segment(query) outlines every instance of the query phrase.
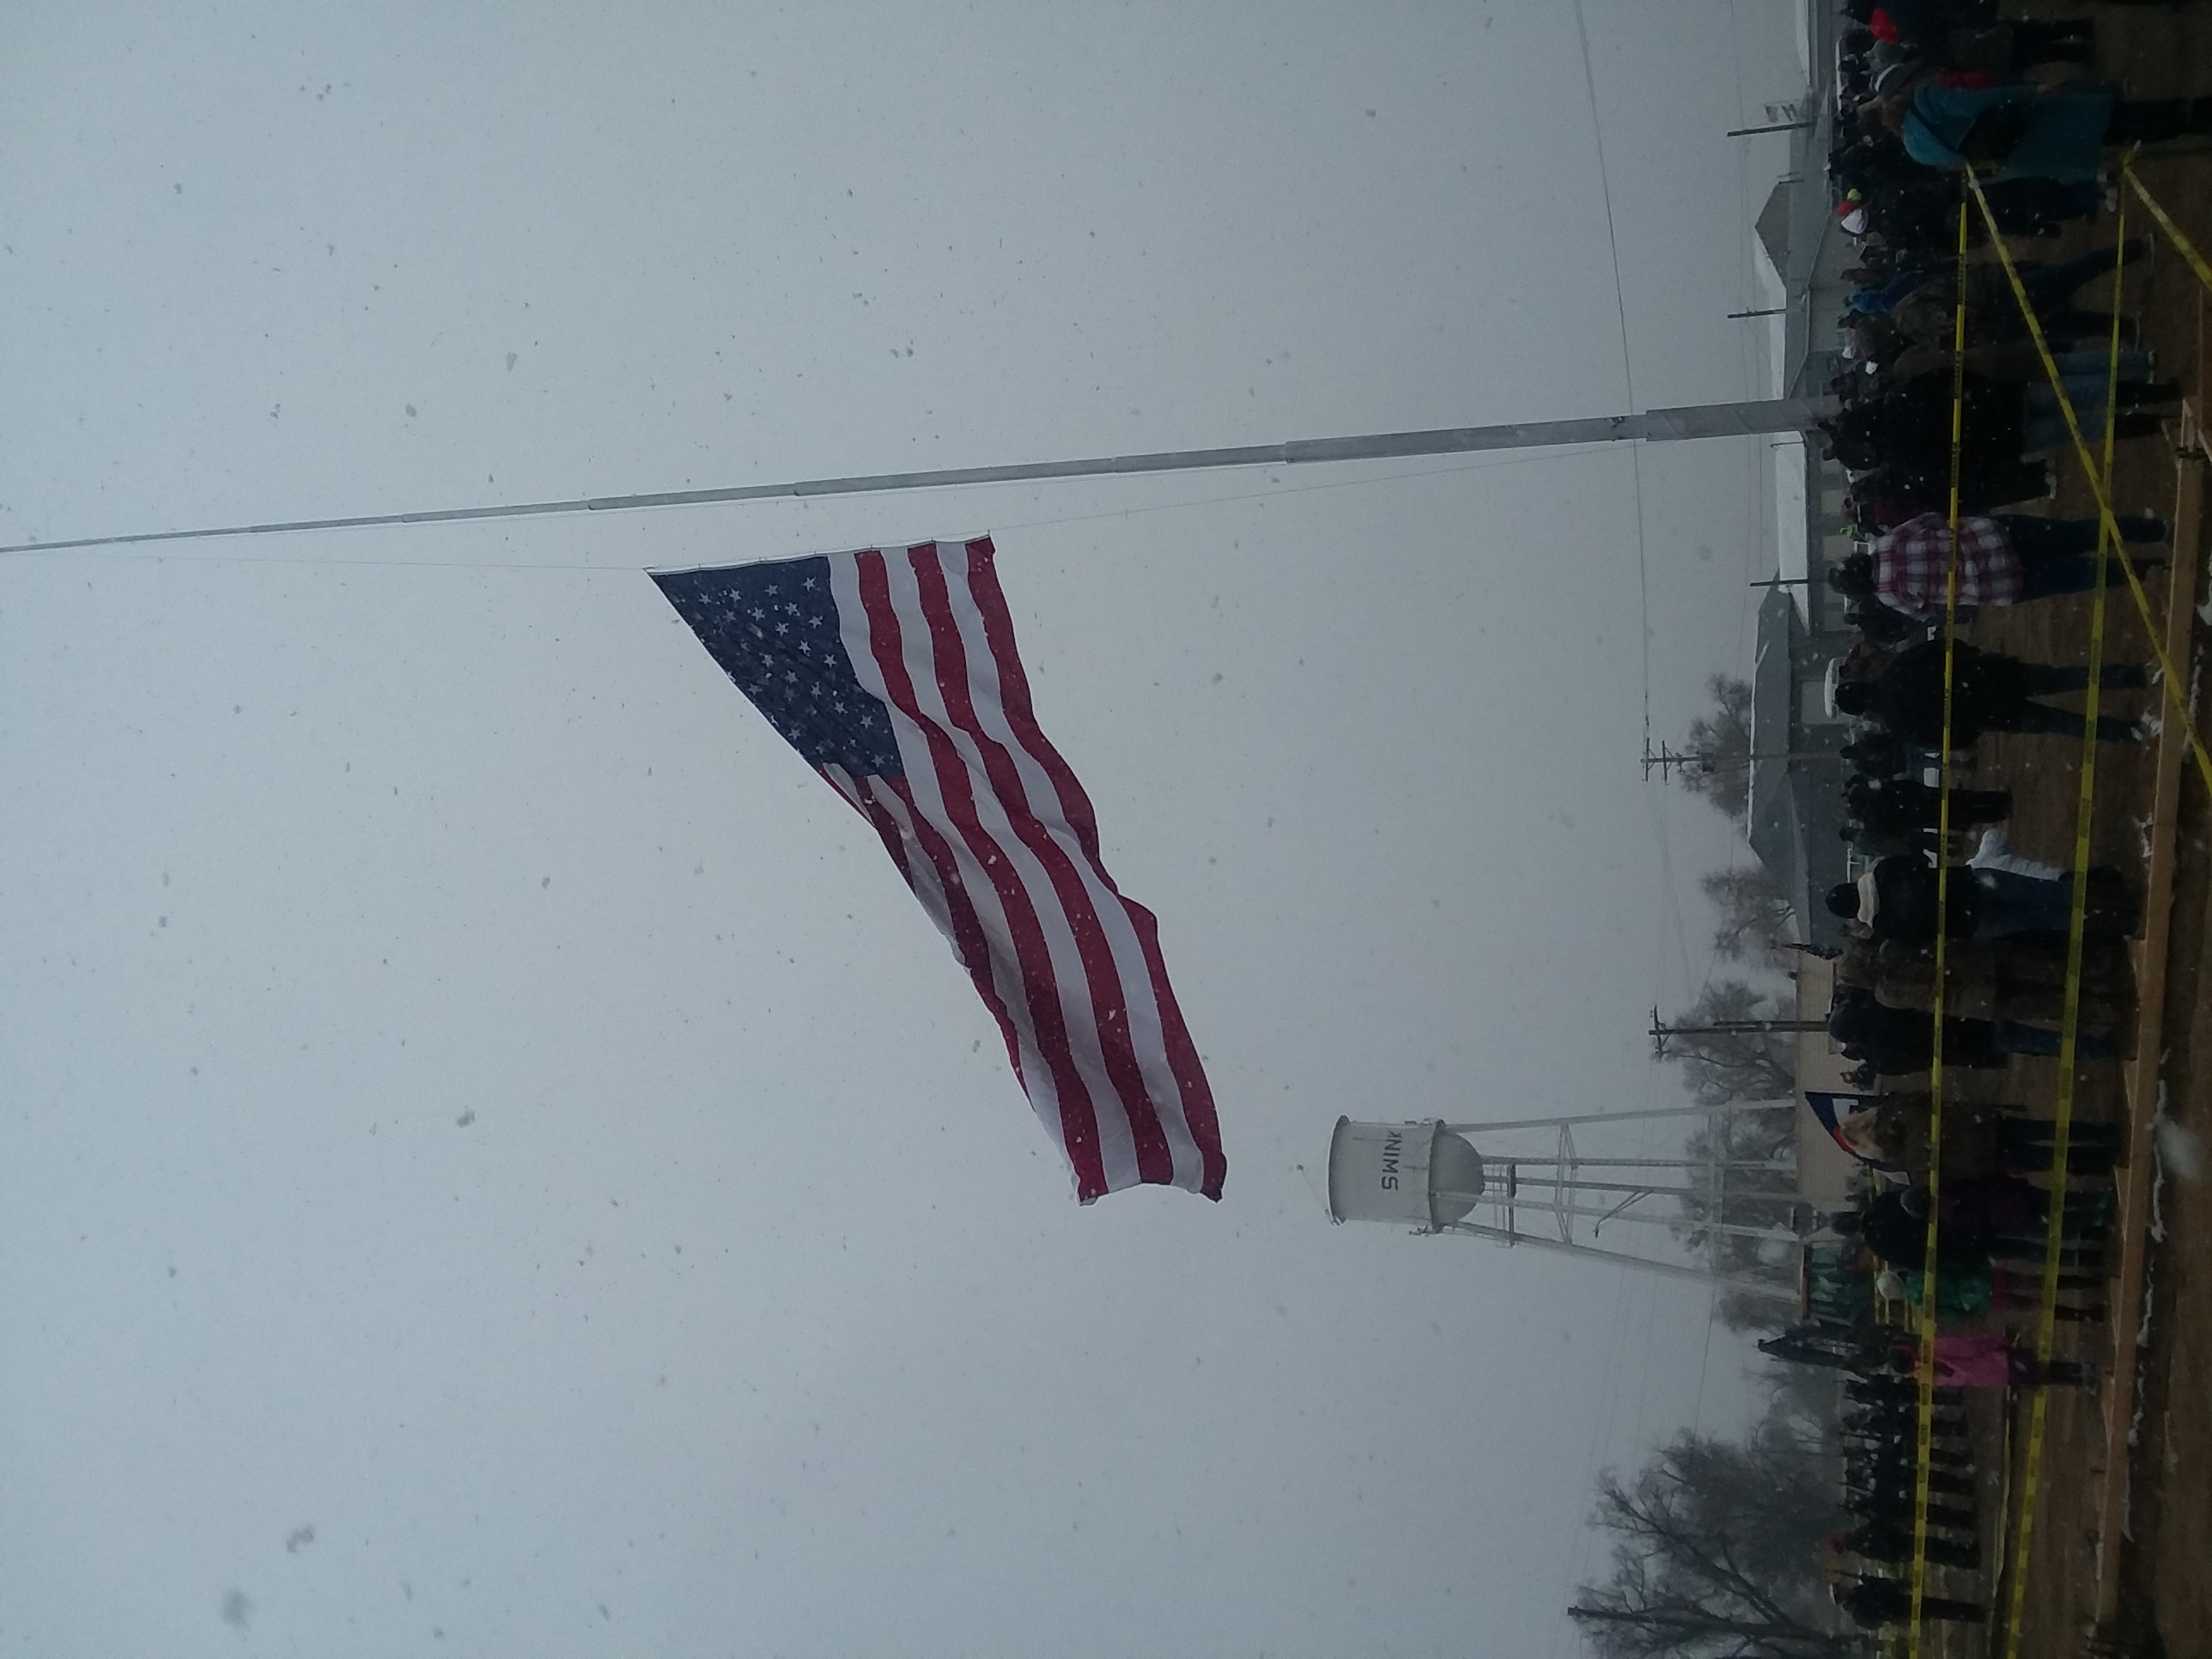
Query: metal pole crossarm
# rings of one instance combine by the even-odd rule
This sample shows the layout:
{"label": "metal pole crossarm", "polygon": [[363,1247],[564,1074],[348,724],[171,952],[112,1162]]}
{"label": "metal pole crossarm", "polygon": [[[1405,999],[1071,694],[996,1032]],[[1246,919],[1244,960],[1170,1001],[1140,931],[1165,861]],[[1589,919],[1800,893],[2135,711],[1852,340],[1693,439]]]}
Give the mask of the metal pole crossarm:
{"label": "metal pole crossarm", "polygon": [[809,498],[1079,477],[1434,456],[1525,447],[1571,446],[1638,440],[1656,442],[1806,429],[1838,406],[1834,398],[1797,398],[1695,406],[1601,417],[1293,441],[1273,444],[807,480],[469,507],[276,521],[0,545],[0,555],[343,529],[360,529],[728,503],[783,498]]}
{"label": "metal pole crossarm", "polygon": [[1498,1161],[1522,1168],[1565,1164],[1593,1168],[1641,1167],[1680,1170],[1722,1169],[1787,1174],[1794,1173],[1795,1166],[1773,1160],[1714,1162],[1705,1158],[1593,1156],[1577,1152],[1570,1159],[1553,1157],[1498,1154]]}
{"label": "metal pole crossarm", "polygon": [[1517,1208],[1528,1213],[1558,1218],[1571,1218],[1608,1224],[1635,1223],[1791,1245],[1802,1243],[1801,1236],[1780,1224],[1763,1225],[1750,1223],[1694,1220],[1684,1215],[1651,1212],[1617,1206],[1606,1210],[1575,1206],[1532,1193],[1522,1194],[1516,1201]]}
{"label": "metal pole crossarm", "polygon": [[1648,1033],[1656,1038],[1691,1035],[1760,1035],[1826,1030],[1826,1021],[1799,1018],[1721,1020],[1693,1024],[1666,1024],[1656,1022]]}
{"label": "metal pole crossarm", "polygon": [[[1586,1179],[1573,1170],[1553,1172],[1536,1172],[1516,1166],[1516,1180],[1522,1187],[1539,1186],[1571,1188],[1581,1191],[1626,1193],[1668,1197],[1701,1199],[1708,1197],[1706,1189],[1687,1186],[1655,1185],[1646,1182]],[[1795,1193],[1787,1194],[1735,1194],[1740,1200],[1794,1202],[1797,1201]]]}
{"label": "metal pole crossarm", "polygon": [[1775,1111],[1793,1109],[1797,1103],[1793,1097],[1770,1101],[1736,1101],[1712,1106],[1691,1106],[1482,1122],[1446,1122],[1445,1128],[1456,1133],[1482,1133],[1515,1129],[1540,1128],[1675,1117],[1723,1115],[1747,1111]]}

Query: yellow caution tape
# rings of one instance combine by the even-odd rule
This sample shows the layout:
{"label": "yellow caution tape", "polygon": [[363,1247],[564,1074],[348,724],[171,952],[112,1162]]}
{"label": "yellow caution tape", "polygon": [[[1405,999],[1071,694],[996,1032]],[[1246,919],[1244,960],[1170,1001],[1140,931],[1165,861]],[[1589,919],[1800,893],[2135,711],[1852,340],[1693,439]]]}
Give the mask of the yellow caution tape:
{"label": "yellow caution tape", "polygon": [[2212,759],[2198,732],[2189,705],[2189,682],[2163,647],[2160,629],[2135,565],[2119,536],[2106,489],[2084,437],[2079,418],[2009,252],[2005,246],[1978,178],[1969,167],[1963,176],[1989,226],[1990,240],[2014,293],[2083,467],[2098,507],[2104,533],[2125,575],[2129,589],[2149,634],[2151,648],[2160,672],[2167,707],[2179,721],[2203,781],[2212,791]]}
{"label": "yellow caution tape", "polygon": [[[2116,540],[2112,518],[2100,518],[2087,653],[2087,678],[2072,866],[2074,883],[2069,911],[2053,1125],[2050,1213],[2047,1218],[2035,1350],[2039,1368],[2047,1367],[2054,1349],[2071,1120],[2076,1090],[2076,1065],[2098,750],[2096,730],[2100,712],[2110,554]],[[2007,1659],[2018,1659],[2048,1418],[2048,1391],[2039,1386],[2032,1400],[2018,1532],[2014,1546],[2004,1649]],[[2100,480],[2105,494],[2110,492],[2115,449],[2122,288],[2124,281],[2126,217],[2124,197],[2119,205]]]}
{"label": "yellow caution tape", "polygon": [[2123,164],[2123,176],[2141,198],[2154,220],[2166,233],[2190,267],[2206,288],[2212,289],[2212,269],[2187,237],[2147,190],[2134,170],[2134,157],[2131,152]]}

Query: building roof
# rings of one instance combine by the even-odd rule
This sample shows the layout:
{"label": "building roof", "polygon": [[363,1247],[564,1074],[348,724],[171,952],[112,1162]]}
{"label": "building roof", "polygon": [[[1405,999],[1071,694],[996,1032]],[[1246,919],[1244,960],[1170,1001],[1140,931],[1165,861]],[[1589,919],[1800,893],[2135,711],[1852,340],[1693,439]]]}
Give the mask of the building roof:
{"label": "building roof", "polygon": [[1755,222],[1755,234],[1784,291],[1784,336],[1777,374],[1778,396],[1807,396],[1836,373],[1836,353],[1814,343],[1829,337],[1841,303],[1840,272],[1853,261],[1850,242],[1839,228],[1826,162],[1835,138],[1838,9],[1818,4],[1809,15],[1810,85],[1802,107],[1809,114],[1811,125],[1790,132],[1788,172],[1774,186]]}
{"label": "building roof", "polygon": [[1790,224],[1797,181],[1787,178],[1776,183],[1755,222],[1754,231],[1776,274],[1787,283],[1790,271]]}
{"label": "building roof", "polygon": [[1802,844],[1787,759],[1797,720],[1794,645],[1802,634],[1795,606],[1785,588],[1771,588],[1758,613],[1757,644],[1752,685],[1750,781],[1747,833],[1751,848],[1802,917]]}

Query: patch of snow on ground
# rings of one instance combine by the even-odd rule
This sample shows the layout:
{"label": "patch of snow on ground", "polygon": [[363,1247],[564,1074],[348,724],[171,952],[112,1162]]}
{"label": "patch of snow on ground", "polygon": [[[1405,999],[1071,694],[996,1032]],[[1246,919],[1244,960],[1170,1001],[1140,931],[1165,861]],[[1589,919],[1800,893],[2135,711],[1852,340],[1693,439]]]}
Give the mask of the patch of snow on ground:
{"label": "patch of snow on ground", "polygon": [[2205,1157],[2203,1139],[2191,1130],[2161,1114],[2154,1121],[2154,1136],[2160,1170],[2192,1184],[2202,1178]]}

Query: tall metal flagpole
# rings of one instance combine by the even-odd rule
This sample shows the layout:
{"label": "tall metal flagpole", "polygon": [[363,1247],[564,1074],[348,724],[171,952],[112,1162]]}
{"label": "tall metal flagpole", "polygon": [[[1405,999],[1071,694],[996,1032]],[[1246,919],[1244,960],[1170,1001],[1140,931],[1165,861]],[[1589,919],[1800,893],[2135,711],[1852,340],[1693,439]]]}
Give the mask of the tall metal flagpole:
{"label": "tall metal flagpole", "polygon": [[1804,430],[1838,406],[1833,398],[1799,398],[1647,410],[1642,414],[1288,441],[1276,444],[1094,458],[982,467],[814,479],[786,483],[154,532],[0,545],[3,555],[317,531],[461,522],[789,498],[811,498],[1050,479],[1440,455],[1526,447],[1559,447],[1638,440],[1652,442]]}

